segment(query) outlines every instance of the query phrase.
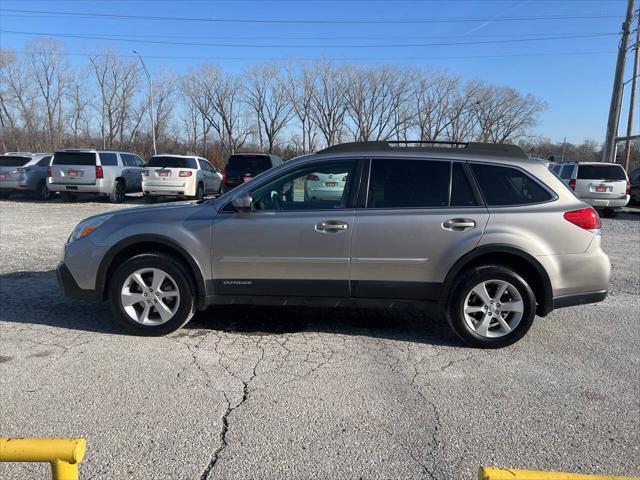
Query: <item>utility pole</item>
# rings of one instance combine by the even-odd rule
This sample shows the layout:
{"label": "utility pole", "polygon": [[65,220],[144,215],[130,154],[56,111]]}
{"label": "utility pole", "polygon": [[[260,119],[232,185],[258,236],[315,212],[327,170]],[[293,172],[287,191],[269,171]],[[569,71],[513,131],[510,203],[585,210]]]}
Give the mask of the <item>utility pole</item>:
{"label": "utility pole", "polygon": [[615,74],[609,114],[607,125],[606,139],[603,148],[603,162],[615,162],[616,144],[616,140],[623,94],[623,80],[628,44],[628,40],[631,29],[633,14],[633,8],[634,0],[628,0],[627,11],[625,19],[622,25],[622,35],[618,55]]}
{"label": "utility pole", "polygon": [[635,103],[636,90],[638,77],[640,42],[640,11],[638,14],[638,19],[636,29],[636,39],[634,47],[635,51],[634,58],[633,76],[631,80],[632,86],[631,90],[627,129],[625,144],[625,170],[629,171],[629,165],[631,154],[630,141],[631,143],[631,136],[633,132],[633,122]]}
{"label": "utility pole", "polygon": [[[151,126],[152,130],[153,150],[153,154],[157,155],[156,148],[155,119],[155,115],[153,109],[153,86],[151,78],[145,63],[141,55],[135,50],[133,50],[140,60],[147,78],[149,85],[149,98],[150,106]],[[629,0],[632,2],[634,0]]]}

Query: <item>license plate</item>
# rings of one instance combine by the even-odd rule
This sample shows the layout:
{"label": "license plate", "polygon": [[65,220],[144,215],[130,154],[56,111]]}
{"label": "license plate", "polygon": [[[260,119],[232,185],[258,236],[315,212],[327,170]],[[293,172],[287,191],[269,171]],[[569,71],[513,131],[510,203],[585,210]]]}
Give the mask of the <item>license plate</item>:
{"label": "license plate", "polygon": [[245,175],[243,178],[243,182],[245,183],[250,181],[251,179],[252,181],[252,176]]}
{"label": "license plate", "polygon": [[158,175],[161,177],[166,177],[170,176],[170,172],[158,172]]}
{"label": "license plate", "polygon": [[597,185],[595,189],[596,192],[606,192],[606,187],[603,185]]}
{"label": "license plate", "polygon": [[333,187],[337,186],[337,182],[325,182],[325,186],[329,187]]}
{"label": "license plate", "polygon": [[72,177],[76,177],[78,176],[78,172],[74,170],[69,170],[68,172],[68,176]]}
{"label": "license plate", "polygon": [[0,179],[7,179],[9,175],[6,173],[0,173]]}

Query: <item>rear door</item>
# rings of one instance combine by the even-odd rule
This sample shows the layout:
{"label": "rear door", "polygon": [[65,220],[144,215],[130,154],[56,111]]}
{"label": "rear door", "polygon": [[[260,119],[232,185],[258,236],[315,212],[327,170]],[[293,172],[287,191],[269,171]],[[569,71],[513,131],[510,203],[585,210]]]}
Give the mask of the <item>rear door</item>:
{"label": "rear door", "polygon": [[[216,293],[229,295],[306,296],[349,297],[349,254],[355,214],[355,197],[360,177],[356,158],[346,160],[324,161],[297,167],[263,184],[258,183],[251,192],[253,208],[250,212],[236,212],[229,203],[215,218],[212,235],[212,259]],[[329,200],[312,200],[304,195],[304,180],[310,175],[327,174],[347,171],[351,180],[346,184],[341,198]]]}
{"label": "rear door", "polygon": [[615,164],[603,164],[579,164],[576,179],[576,193],[583,198],[606,199],[618,199],[626,196],[627,180],[627,176],[622,166]]}
{"label": "rear door", "polygon": [[448,271],[461,256],[470,251],[479,243],[489,216],[471,179],[465,162],[411,158],[373,158],[371,162],[368,188],[365,199],[361,199],[356,214],[351,253],[351,287],[353,296],[369,298],[434,300],[439,297],[441,286]]}
{"label": "rear door", "polygon": [[51,165],[51,183],[57,183],[69,185],[95,184],[96,178],[96,152],[79,152],[65,151],[65,152],[55,152]]}

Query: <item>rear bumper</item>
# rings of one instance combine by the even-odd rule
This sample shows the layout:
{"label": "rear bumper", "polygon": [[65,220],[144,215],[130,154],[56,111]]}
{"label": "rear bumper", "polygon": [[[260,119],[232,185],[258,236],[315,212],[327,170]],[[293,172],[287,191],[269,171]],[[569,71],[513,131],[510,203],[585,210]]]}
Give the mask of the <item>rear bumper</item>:
{"label": "rear bumper", "polygon": [[607,297],[607,290],[602,290],[602,291],[578,293],[553,298],[553,307],[554,309],[574,306],[602,302]]}
{"label": "rear bumper", "polygon": [[113,190],[113,186],[110,188],[105,187],[104,185],[96,184],[74,184],[52,183],[48,182],[47,186],[50,191],[57,192],[67,192],[79,194],[84,193],[109,193]]}
{"label": "rear bumper", "polygon": [[594,197],[580,197],[580,200],[594,207],[599,208],[620,208],[625,206],[628,204],[630,197],[629,195],[625,195],[618,198]]}
{"label": "rear bumper", "polygon": [[4,180],[0,181],[0,190],[36,190],[38,183],[38,179],[33,179],[29,177],[25,177],[18,180]]}
{"label": "rear bumper", "polygon": [[69,269],[64,262],[60,262],[57,266],[56,270],[59,286],[63,295],[63,296],[76,299],[91,300],[100,300],[101,298],[96,290],[89,290],[80,288]]}

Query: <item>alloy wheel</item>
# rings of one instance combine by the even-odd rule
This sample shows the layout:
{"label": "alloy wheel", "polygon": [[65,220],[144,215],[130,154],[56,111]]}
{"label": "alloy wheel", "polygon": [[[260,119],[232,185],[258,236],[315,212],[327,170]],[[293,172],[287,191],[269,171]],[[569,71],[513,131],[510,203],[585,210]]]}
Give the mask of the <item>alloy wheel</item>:
{"label": "alloy wheel", "polygon": [[123,309],[132,320],[143,325],[156,326],[168,322],[177,312],[180,305],[180,294],[176,281],[166,272],[157,268],[144,268],[135,271],[126,278],[121,290],[120,298]]}
{"label": "alloy wheel", "polygon": [[523,317],[524,309],[524,302],[520,293],[517,288],[507,281],[494,279],[481,282],[471,289],[464,300],[464,320],[468,327],[478,335],[488,338],[497,338],[507,335],[516,329]]}

